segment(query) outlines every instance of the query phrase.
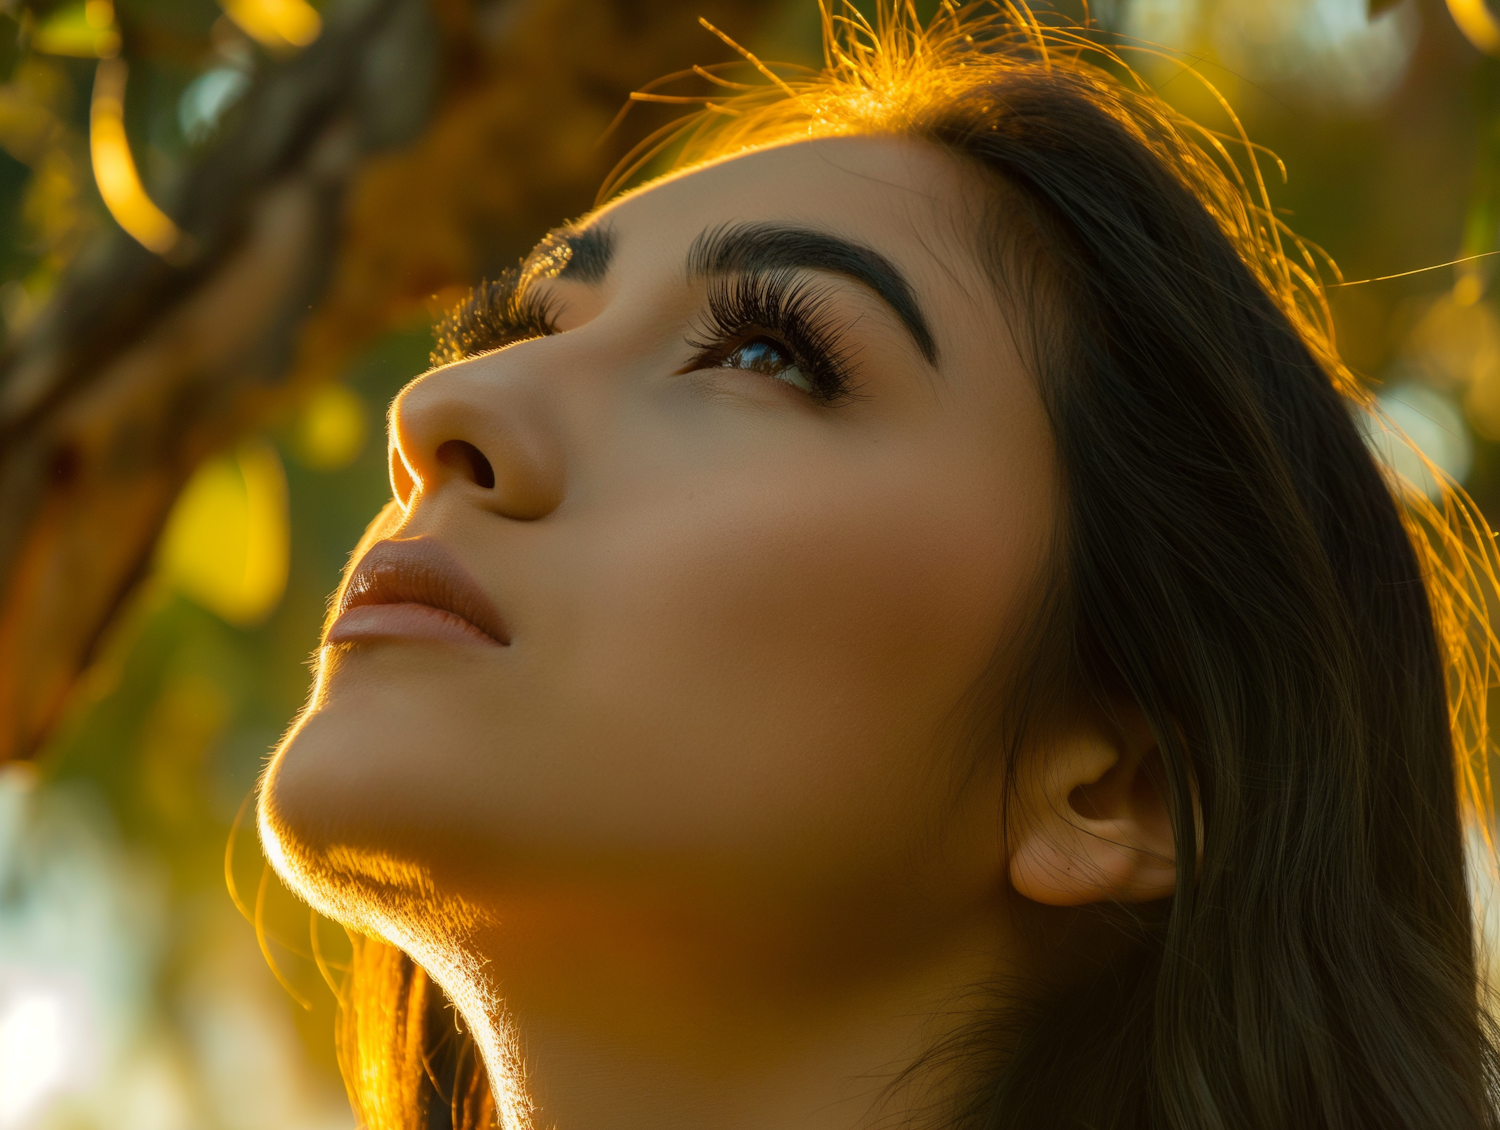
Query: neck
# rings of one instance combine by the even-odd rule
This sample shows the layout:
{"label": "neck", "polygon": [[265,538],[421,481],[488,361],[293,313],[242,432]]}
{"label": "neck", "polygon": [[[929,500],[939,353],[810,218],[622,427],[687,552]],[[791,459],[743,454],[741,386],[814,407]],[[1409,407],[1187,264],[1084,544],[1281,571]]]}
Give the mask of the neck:
{"label": "neck", "polygon": [[422,961],[459,1005],[485,1057],[504,1130],[855,1130],[896,1113],[942,1106],[959,1074],[908,1070],[973,1023],[977,1008],[995,1006],[993,987],[1030,971],[1016,943],[1014,917],[989,911],[963,923],[923,921],[906,936],[872,948],[866,939],[830,938],[814,944],[759,935],[749,945],[722,938],[705,949],[680,921],[658,934],[618,920],[565,930],[521,926],[525,915],[475,940],[463,955]]}

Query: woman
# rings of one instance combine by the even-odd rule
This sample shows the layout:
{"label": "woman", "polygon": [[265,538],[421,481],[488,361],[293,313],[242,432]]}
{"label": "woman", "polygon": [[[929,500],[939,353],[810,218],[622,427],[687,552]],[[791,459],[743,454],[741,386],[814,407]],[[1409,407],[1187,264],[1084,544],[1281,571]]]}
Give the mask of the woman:
{"label": "woman", "polygon": [[[1082,62],[1068,31],[945,8],[925,31],[902,9],[872,28],[830,27],[828,71],[804,82],[747,89],[677,133],[676,169],[545,238],[517,272],[477,291],[442,327],[434,369],[408,386],[391,409],[393,502],[362,543],[330,617],[311,703],[276,755],[260,790],[261,837],[281,875],[320,911],[385,943],[360,946],[345,1003],[345,1073],[366,1125],[598,1128],[1091,1127],[1488,1127],[1496,1124],[1494,1041],[1481,1001],[1463,849],[1484,747],[1480,585],[1490,542],[1467,504],[1397,500],[1361,442],[1356,387],[1319,327],[1316,286],[1280,248],[1285,237],[1163,105]],[[446,1020],[428,976],[454,1001],[486,1070]]]}

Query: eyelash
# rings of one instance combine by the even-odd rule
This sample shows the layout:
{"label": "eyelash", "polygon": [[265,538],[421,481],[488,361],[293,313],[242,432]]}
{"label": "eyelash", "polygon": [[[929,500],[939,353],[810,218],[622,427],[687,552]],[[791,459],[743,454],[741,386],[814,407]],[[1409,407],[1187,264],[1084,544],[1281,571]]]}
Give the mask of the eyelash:
{"label": "eyelash", "polygon": [[[738,351],[758,340],[770,340],[805,376],[813,388],[809,395],[820,404],[834,405],[856,396],[850,373],[851,352],[830,320],[830,294],[783,271],[718,278],[709,287],[703,325],[686,344],[697,352],[682,373],[723,366]],[[554,308],[520,285],[520,271],[511,268],[495,280],[482,281],[435,325],[431,365],[437,366],[470,358],[525,340],[557,333]]]}
{"label": "eyelash", "polygon": [[689,347],[699,351],[683,372],[720,366],[742,348],[759,339],[770,339],[797,366],[812,385],[811,397],[828,406],[848,400],[855,395],[850,373],[851,351],[830,318],[831,293],[804,280],[798,281],[789,273],[780,271],[716,279],[709,287],[703,328],[699,332],[702,340],[687,339]]}
{"label": "eyelash", "polygon": [[470,290],[469,294],[440,320],[434,328],[434,346],[429,361],[434,367],[474,357],[517,342],[556,333],[555,308],[537,297],[536,293],[519,287],[520,270],[513,268],[505,271],[495,280],[485,280]]}

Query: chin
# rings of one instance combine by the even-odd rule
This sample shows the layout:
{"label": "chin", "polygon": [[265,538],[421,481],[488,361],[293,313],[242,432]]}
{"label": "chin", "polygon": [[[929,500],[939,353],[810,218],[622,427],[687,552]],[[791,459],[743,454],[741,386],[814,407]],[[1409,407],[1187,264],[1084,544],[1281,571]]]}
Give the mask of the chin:
{"label": "chin", "polygon": [[[389,941],[412,953],[469,933],[482,924],[483,916],[465,900],[440,888],[427,864],[408,846],[391,842],[390,832],[368,818],[383,807],[369,794],[414,796],[399,780],[383,780],[382,766],[391,769],[391,736],[386,733],[382,748],[372,747],[371,735],[315,710],[304,715],[278,747],[260,783],[257,801],[257,824],[263,853],[285,885],[321,914],[353,930]],[[410,757],[397,759],[409,771]]]}

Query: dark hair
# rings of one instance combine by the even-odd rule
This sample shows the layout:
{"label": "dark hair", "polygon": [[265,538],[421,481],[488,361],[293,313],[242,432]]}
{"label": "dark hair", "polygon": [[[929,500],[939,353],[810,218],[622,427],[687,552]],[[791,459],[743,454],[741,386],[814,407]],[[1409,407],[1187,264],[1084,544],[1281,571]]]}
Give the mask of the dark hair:
{"label": "dark hair", "polygon": [[[1063,582],[1043,646],[1061,648],[1086,687],[1119,686],[1145,712],[1161,750],[1179,847],[1177,896],[1146,947],[1073,992],[1090,1007],[1050,1004],[972,1112],[984,1127],[1362,1128],[1495,1126],[1496,1052],[1480,1000],[1443,651],[1419,558],[1392,494],[1326,364],[1164,152],[1167,139],[1144,136],[1111,105],[1113,92],[1090,74],[1037,64],[1017,66],[937,113],[919,132],[1001,178],[1013,207],[1000,222],[1030,228],[1047,286],[1008,289],[1036,326],[1034,362],[1050,411],[1066,493]],[[1193,796],[1201,809],[1201,864],[1198,859]]]}
{"label": "dark hair", "polygon": [[[1357,418],[1366,401],[1332,350],[1310,255],[1298,265],[1268,207],[1247,192],[1223,146],[1145,93],[1082,60],[1093,47],[1077,29],[1044,29],[1021,13],[985,18],[946,6],[925,30],[899,5],[874,25],[829,26],[829,69],[817,79],[792,83],[760,66],[772,85],[737,99],[734,118],[713,110],[659,143],[679,145],[679,164],[812,133],[879,132],[924,138],[984,171],[1004,204],[982,235],[1003,303],[1012,311],[1050,412],[1065,491],[1058,569],[1040,628],[1032,699],[1108,690],[1128,696],[1147,717],[1157,739],[1179,847],[1177,895],[1156,914],[1098,910],[1134,930],[1133,941],[1085,983],[1050,989],[998,1017],[996,1033],[975,1032],[969,1058],[1002,1049],[948,1124],[961,1127],[1242,1130],[1496,1127],[1497,1052],[1476,961],[1463,816],[1487,811],[1475,782],[1487,755],[1483,694],[1490,648],[1479,576],[1493,581],[1488,528],[1460,492],[1446,489],[1441,511],[1415,494],[1397,494],[1368,452]],[[406,963],[393,975],[405,993],[422,974]],[[648,146],[621,174],[629,176],[658,150]]]}

